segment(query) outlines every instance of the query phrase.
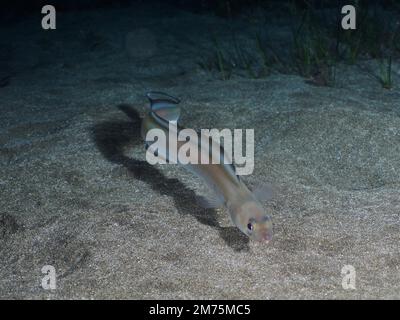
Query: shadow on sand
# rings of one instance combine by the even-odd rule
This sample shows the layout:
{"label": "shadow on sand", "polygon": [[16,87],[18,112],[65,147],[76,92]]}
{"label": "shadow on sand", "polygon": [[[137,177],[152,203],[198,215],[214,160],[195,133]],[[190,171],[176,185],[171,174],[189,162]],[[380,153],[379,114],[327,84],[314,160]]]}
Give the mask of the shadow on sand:
{"label": "shadow on sand", "polygon": [[126,156],[123,150],[128,145],[143,144],[140,134],[140,128],[141,120],[138,112],[132,107],[128,105],[121,105],[117,107],[128,116],[131,121],[122,122],[120,121],[108,121],[97,124],[92,128],[93,138],[98,148],[102,154],[108,161],[122,165],[127,168],[134,177],[143,181],[150,185],[152,189],[160,194],[166,195],[172,197],[180,215],[191,214],[201,223],[217,229],[222,239],[232,248],[236,251],[249,251],[249,239],[244,235],[235,227],[222,227],[218,224],[216,211],[212,209],[204,209],[199,207],[196,203],[195,196],[195,192],[189,189],[181,182],[177,179],[173,178],[167,178],[157,169],[145,161],[139,160]]}

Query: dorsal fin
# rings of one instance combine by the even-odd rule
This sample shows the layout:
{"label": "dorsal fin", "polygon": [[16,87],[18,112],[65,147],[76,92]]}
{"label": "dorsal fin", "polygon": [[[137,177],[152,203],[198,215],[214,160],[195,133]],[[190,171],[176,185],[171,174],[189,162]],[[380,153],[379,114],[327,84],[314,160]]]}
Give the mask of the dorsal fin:
{"label": "dorsal fin", "polygon": [[177,122],[180,116],[180,108],[176,105],[180,103],[179,99],[165,93],[152,91],[146,94],[146,95],[150,102],[150,107],[151,111],[155,113],[156,115],[164,120],[172,122]]}

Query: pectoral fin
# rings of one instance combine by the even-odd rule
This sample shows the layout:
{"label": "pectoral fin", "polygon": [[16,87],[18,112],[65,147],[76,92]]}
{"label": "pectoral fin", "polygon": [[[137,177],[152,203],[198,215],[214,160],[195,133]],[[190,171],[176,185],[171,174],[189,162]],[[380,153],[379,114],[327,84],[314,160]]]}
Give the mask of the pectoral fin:
{"label": "pectoral fin", "polygon": [[216,208],[220,208],[224,206],[224,200],[219,197],[215,196],[216,197],[210,196],[206,197],[202,196],[196,196],[196,200],[197,204],[203,208],[207,209]]}
{"label": "pectoral fin", "polygon": [[273,186],[267,183],[262,183],[264,184],[257,185],[252,192],[253,192],[253,195],[260,201],[267,201],[271,200],[274,196],[275,194]]}

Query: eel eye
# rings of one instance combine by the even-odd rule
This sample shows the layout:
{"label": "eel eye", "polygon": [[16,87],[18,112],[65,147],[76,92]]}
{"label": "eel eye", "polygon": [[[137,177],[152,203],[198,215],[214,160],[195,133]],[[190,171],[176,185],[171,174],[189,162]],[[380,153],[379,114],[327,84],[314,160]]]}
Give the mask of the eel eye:
{"label": "eel eye", "polygon": [[253,226],[252,223],[248,223],[247,226],[248,230],[251,231],[253,230]]}

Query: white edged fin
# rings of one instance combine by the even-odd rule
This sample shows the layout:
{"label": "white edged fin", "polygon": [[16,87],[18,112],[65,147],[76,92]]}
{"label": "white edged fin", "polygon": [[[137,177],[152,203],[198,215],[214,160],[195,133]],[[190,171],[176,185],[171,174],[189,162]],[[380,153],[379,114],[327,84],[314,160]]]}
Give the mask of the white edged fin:
{"label": "white edged fin", "polygon": [[274,197],[275,193],[274,189],[272,185],[267,183],[263,183],[265,184],[261,184],[255,187],[253,191],[252,191],[254,196],[260,201],[268,201],[272,199]]}
{"label": "white edged fin", "polygon": [[179,99],[165,93],[153,91],[147,93],[147,97],[150,101],[150,107],[151,111],[155,113],[159,117],[166,121],[177,122],[180,116],[180,109],[177,105],[181,102]]}
{"label": "white edged fin", "polygon": [[207,209],[216,208],[220,208],[224,206],[224,200],[218,197],[210,197],[212,196],[206,197],[200,196],[196,196],[196,200],[197,204],[203,208]]}

